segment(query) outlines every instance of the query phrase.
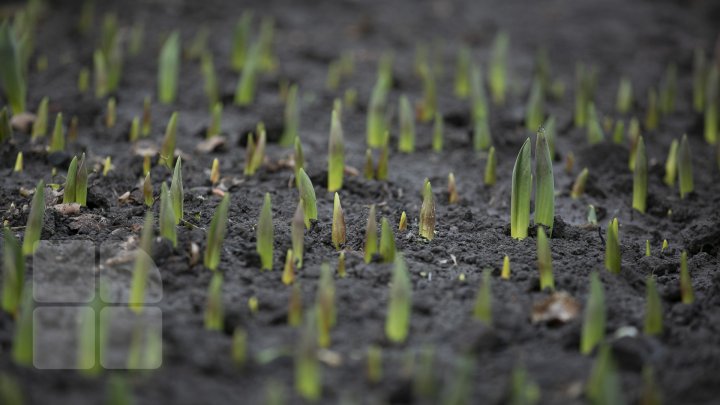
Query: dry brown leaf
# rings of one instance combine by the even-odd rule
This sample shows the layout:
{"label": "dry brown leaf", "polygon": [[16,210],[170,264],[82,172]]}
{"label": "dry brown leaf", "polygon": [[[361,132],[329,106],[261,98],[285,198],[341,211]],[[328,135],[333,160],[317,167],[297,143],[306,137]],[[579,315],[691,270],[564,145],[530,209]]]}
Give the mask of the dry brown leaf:
{"label": "dry brown leaf", "polygon": [[576,299],[566,292],[562,291],[554,293],[549,297],[544,300],[533,305],[532,318],[533,323],[543,322],[558,323],[565,323],[577,317],[580,311],[580,305]]}

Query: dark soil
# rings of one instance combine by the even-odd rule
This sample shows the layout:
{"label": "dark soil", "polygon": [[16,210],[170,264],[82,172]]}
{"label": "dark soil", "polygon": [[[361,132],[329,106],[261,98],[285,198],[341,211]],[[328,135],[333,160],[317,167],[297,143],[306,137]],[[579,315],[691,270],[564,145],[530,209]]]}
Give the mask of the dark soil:
{"label": "dark soil", "polygon": [[[424,1],[255,1],[241,2],[171,0],[99,2],[97,13],[116,10],[123,28],[142,18],[146,24],[146,40],[141,56],[127,58],[118,93],[118,126],[110,131],[102,125],[106,101],[78,94],[76,84],[79,68],[90,65],[99,34],[82,37],[73,32],[80,3],[56,2],[39,26],[36,55],[47,55],[49,69],[29,76],[29,109],[34,112],[42,96],[50,96],[50,112],[80,117],[80,135],[66,156],[50,157],[23,133],[2,146],[0,192],[4,219],[21,234],[30,198],[21,196],[20,188],[32,189],[41,177],[49,183],[63,183],[69,157],[84,151],[97,169],[108,154],[116,168],[107,176],[91,174],[88,205],[77,218],[47,211],[42,237],[50,240],[86,239],[101,243],[138,237],[145,211],[139,188],[143,164],[126,138],[131,119],[141,112],[143,98],[156,88],[156,60],[162,37],[179,28],[186,45],[202,25],[211,29],[210,43],[226,103],[223,124],[226,148],[209,154],[195,152],[209,119],[198,62],[183,61],[178,101],[172,106],[153,105],[153,141],[159,144],[171,111],[179,111],[178,149],[182,152],[186,218],[191,225],[179,227],[178,248],[159,242],[153,255],[163,280],[163,366],[154,372],[128,374],[138,404],[262,404],[272,382],[283,388],[289,403],[302,403],[293,388],[292,352],[300,332],[286,324],[289,288],[280,282],[280,272],[290,241],[290,222],[297,203],[297,191],[291,187],[292,170],[277,165],[292,152],[274,143],[283,125],[279,83],[284,80],[299,83],[302,97],[301,134],[309,173],[318,195],[319,220],[305,236],[305,266],[298,271],[305,304],[313,302],[321,262],[337,263],[337,253],[331,243],[332,194],[326,191],[326,155],[332,100],[349,87],[358,90],[358,105],[343,112],[347,164],[362,170],[365,150],[365,112],[381,52],[392,49],[396,56],[390,104],[394,109],[401,93],[419,101],[422,86],[412,67],[416,42],[438,40],[445,65],[439,84],[439,106],[445,117],[445,151],[437,155],[430,147],[432,125],[418,124],[418,150],[410,156],[393,151],[387,183],[350,175],[340,193],[348,227],[347,278],[336,278],[338,319],[329,349],[341,357],[341,365],[324,365],[322,403],[438,403],[454,385],[456,364],[468,355],[472,363],[470,403],[502,403],[506,401],[511,371],[520,360],[541,389],[542,403],[585,403],[583,388],[595,357],[578,353],[582,316],[564,324],[531,323],[532,306],[550,294],[539,290],[535,236],[517,242],[509,236],[510,177],[516,154],[528,135],[522,122],[536,50],[543,45],[550,53],[553,76],[568,85],[563,100],[548,100],[547,111],[558,118],[556,225],[552,245],[556,287],[585,304],[591,272],[598,271],[605,286],[608,336],[621,372],[627,402],[637,402],[642,386],[642,367],[652,365],[666,403],[716,403],[720,390],[720,274],[717,270],[720,250],[720,180],[713,149],[703,142],[701,117],[691,109],[692,50],[697,46],[712,50],[720,9],[710,1]],[[572,123],[574,72],[577,61],[596,64],[600,76],[596,100],[600,113],[613,116],[618,78],[624,74],[632,79],[636,97],[631,115],[644,119],[648,89],[658,84],[669,61],[677,63],[679,75],[677,112],[662,118],[659,130],[644,131],[650,165],[648,214],[632,213],[632,173],[627,169],[628,147],[606,143],[590,147]],[[467,103],[451,95],[456,51],[461,43],[472,45],[473,59],[486,67],[492,39],[500,29],[510,33],[511,96],[504,107],[491,106],[493,140],[498,153],[498,184],[488,188],[481,183],[486,156],[472,151]],[[396,346],[385,339],[384,328],[391,265],[362,262],[364,226],[371,203],[395,225],[404,210],[409,217],[409,231],[396,233],[398,249],[404,253],[413,282],[413,312],[408,342]],[[256,102],[249,108],[234,107],[231,101],[238,76],[228,66],[233,24],[245,9],[275,17],[278,71],[261,77]],[[45,371],[15,366],[9,356],[15,321],[7,315],[0,317],[0,370],[17,377],[30,404],[102,404],[109,373],[93,380],[71,371]],[[225,334],[204,330],[203,315],[211,272],[191,263],[190,243],[205,247],[205,230],[220,199],[212,194],[207,173],[214,158],[220,158],[223,183],[232,194],[229,225],[220,267],[224,276]],[[696,192],[683,200],[662,182],[669,142],[687,132],[692,147]],[[660,337],[613,337],[620,327],[643,328],[646,277],[655,273],[663,303],[665,329]],[[275,236],[274,272],[261,272],[255,249],[255,226],[266,191],[272,195]],[[414,396],[406,359],[430,344],[435,350],[436,396],[424,399]],[[243,177],[244,136],[260,120],[271,130],[267,164],[253,177]],[[437,202],[437,237],[429,243],[417,235],[423,178],[431,179]],[[493,327],[473,321],[472,309],[483,268],[493,268]],[[251,357],[279,350],[278,358],[237,369],[229,356],[232,331],[238,326],[247,330]],[[621,225],[622,273],[614,276],[604,269],[604,227],[616,215]],[[325,90],[327,63],[348,49],[356,52],[356,72],[335,93]],[[686,249],[697,301],[689,306],[679,302],[679,257]],[[383,347],[384,379],[375,385],[366,379],[366,350],[371,343]],[[591,172],[586,195],[575,201],[568,196],[573,179],[584,166]],[[456,175],[461,202],[450,206],[445,189],[448,172]],[[602,230],[586,225],[588,203],[597,206]],[[151,171],[157,194],[161,180],[170,181],[171,172],[157,166]],[[508,282],[499,278],[503,255],[511,257],[512,277]],[[25,153],[25,172],[11,173],[17,151]],[[563,159],[571,150],[577,159],[573,173],[565,173]],[[138,202],[120,203],[118,197],[129,190]],[[252,314],[247,303],[252,296],[259,300],[259,312]],[[644,257],[646,239],[652,244],[652,257]],[[671,246],[660,254],[663,239]]]}

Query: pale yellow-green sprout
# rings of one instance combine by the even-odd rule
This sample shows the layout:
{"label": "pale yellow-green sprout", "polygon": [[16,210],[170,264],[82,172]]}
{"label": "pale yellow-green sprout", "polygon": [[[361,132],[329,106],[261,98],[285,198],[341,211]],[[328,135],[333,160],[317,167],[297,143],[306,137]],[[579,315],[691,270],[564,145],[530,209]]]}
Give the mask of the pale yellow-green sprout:
{"label": "pale yellow-green sprout", "polygon": [[388,339],[395,343],[400,343],[405,341],[409,332],[411,311],[412,307],[412,285],[408,271],[402,254],[398,253],[395,258],[393,273],[390,287],[388,309],[385,326],[385,333]]}
{"label": "pale yellow-green sprout", "polygon": [[295,279],[295,261],[292,249],[288,249],[282,275],[281,280],[285,285],[289,285],[293,283]]}
{"label": "pale yellow-green sprout", "polygon": [[423,201],[421,206],[419,228],[419,235],[428,240],[432,240],[434,237],[436,221],[436,209],[435,202],[430,182],[426,180],[423,189]]}
{"label": "pale yellow-green sprout", "polygon": [[336,192],[334,196],[333,214],[332,225],[332,241],[334,246],[336,250],[339,250],[341,246],[346,243],[346,227],[344,213],[341,204],[339,194]]}
{"label": "pale yellow-green sprout", "polygon": [[328,147],[328,182],[327,187],[328,191],[333,192],[342,188],[345,165],[344,161],[345,159],[343,132],[342,125],[340,119],[340,112],[337,108],[332,111],[331,126]]}
{"label": "pale yellow-green sprout", "polygon": [[273,250],[274,236],[272,212],[272,208],[270,194],[266,193],[264,198],[264,202],[262,208],[257,227],[257,243],[256,250],[260,257],[261,261],[261,270],[272,270],[273,264]]}
{"label": "pale yellow-green sprout", "polygon": [[295,261],[295,263],[299,269],[303,264],[304,242],[304,233],[305,229],[304,224],[304,203],[301,198],[291,221],[291,234],[292,250]]}
{"label": "pale yellow-green sprout", "polygon": [[370,208],[366,227],[364,249],[364,257],[365,263],[370,263],[374,255],[374,254],[378,252],[377,226],[376,217],[376,209],[374,203]]}

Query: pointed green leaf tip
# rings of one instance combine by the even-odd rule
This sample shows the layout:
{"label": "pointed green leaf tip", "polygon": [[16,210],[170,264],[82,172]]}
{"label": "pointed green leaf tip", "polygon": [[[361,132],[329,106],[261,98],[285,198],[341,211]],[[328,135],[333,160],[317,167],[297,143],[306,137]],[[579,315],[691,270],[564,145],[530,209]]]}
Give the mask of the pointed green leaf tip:
{"label": "pointed green leaf tip", "polygon": [[332,241],[334,246],[336,250],[339,250],[341,246],[346,243],[346,226],[345,219],[343,211],[340,200],[339,194],[336,192],[334,196],[333,218],[332,227]]}
{"label": "pointed green leaf tip", "polygon": [[691,277],[689,272],[687,260],[687,252],[682,250],[681,257],[680,284],[681,298],[683,304],[692,304],[694,301],[694,294]]}
{"label": "pointed green leaf tip", "polygon": [[302,199],[304,207],[304,214],[305,225],[308,230],[310,228],[311,220],[317,220],[318,215],[317,211],[316,198],[314,187],[310,179],[305,170],[301,168],[298,173],[298,183],[300,198]]}
{"label": "pointed green leaf tip", "polygon": [[397,253],[395,259],[392,279],[390,288],[388,310],[385,327],[386,336],[391,341],[395,343],[400,343],[405,341],[407,337],[410,323],[412,296],[412,286],[409,274],[402,253]]}
{"label": "pointed green leaf tip", "polygon": [[77,165],[77,157],[75,156],[72,160],[69,166],[66,178],[63,195],[63,204],[75,203],[76,199],[76,187]]}
{"label": "pointed green leaf tip", "polygon": [[399,121],[400,133],[399,137],[398,150],[405,153],[412,153],[415,149],[415,126],[413,110],[409,100],[407,96],[403,95],[400,99],[400,103],[399,107],[400,111],[399,116]]}
{"label": "pointed green leaf tip", "polygon": [[619,226],[617,218],[614,218],[609,224],[607,229],[606,240],[605,265],[606,269],[613,273],[618,274],[621,269],[621,257],[619,237]]}
{"label": "pointed green leaf tip", "polygon": [[224,313],[222,297],[222,292],[223,278],[221,272],[214,272],[209,285],[207,295],[207,299],[205,313],[205,329],[210,330],[220,331],[223,329],[224,319]]}
{"label": "pointed green leaf tip", "polygon": [[158,164],[165,164],[168,168],[173,169],[173,166],[176,142],[178,113],[177,112],[173,112],[168,122],[164,138],[162,144]]}
{"label": "pointed green leaf tip", "polygon": [[394,235],[392,229],[389,222],[387,218],[383,217],[381,224],[380,253],[383,262],[390,263],[394,261],[396,253],[396,248]]}
{"label": "pointed green leaf tip", "polygon": [[364,257],[365,263],[369,263],[372,259],[374,254],[378,251],[377,228],[376,217],[376,208],[374,204],[370,208],[366,228],[364,250]]}
{"label": "pointed green leaf tip", "polygon": [[262,208],[257,227],[257,241],[256,252],[260,255],[262,270],[272,270],[273,260],[273,247],[274,235],[272,213],[271,198],[269,193],[265,193],[264,202]]}
{"label": "pointed green leaf tip", "polygon": [[644,325],[644,333],[647,335],[658,335],[662,333],[663,324],[661,299],[658,292],[654,276],[651,275],[647,277],[646,284],[646,299]]}
{"label": "pointed green leaf tip", "polygon": [[25,263],[19,243],[9,228],[4,228],[3,263],[2,310],[12,315],[16,315],[21,302],[24,284],[25,272]]}
{"label": "pointed green leaf tip", "polygon": [[37,185],[32,201],[24,236],[22,249],[23,255],[28,256],[33,254],[37,248],[41,233],[45,210],[45,194],[44,190],[45,184],[43,180],[40,180]]}
{"label": "pointed green leaf tip", "polygon": [[150,210],[146,215],[142,230],[141,238],[138,251],[136,253],[131,285],[130,296],[128,303],[131,309],[136,313],[141,313],[144,306],[145,298],[145,294],[150,268],[152,261],[151,257],[152,251],[153,227],[154,218],[153,214]]}
{"label": "pointed green leaf tip", "polygon": [[75,193],[75,201],[82,206],[87,206],[88,173],[86,160],[85,153],[83,153],[78,163],[78,167],[76,176]]}
{"label": "pointed green leaf tip", "polygon": [[535,204],[535,224],[546,226],[551,233],[554,220],[554,179],[551,155],[546,136],[543,127],[538,131],[536,141],[535,174],[536,187]]}
{"label": "pointed green leaf tip", "polygon": [[633,181],[633,208],[641,213],[646,213],[647,197],[648,167],[644,141],[642,136],[639,138],[635,154],[635,163]]}
{"label": "pointed green leaf tip", "polygon": [[687,135],[683,135],[678,152],[678,167],[680,196],[683,198],[688,194],[694,191],[694,184],[692,168],[692,161],[689,143]]}
{"label": "pointed green leaf tip", "polygon": [[161,237],[165,238],[172,242],[174,248],[177,246],[177,237],[175,216],[171,198],[166,184],[164,181],[161,187],[160,210],[160,233]]}
{"label": "pointed green leaf tip", "polygon": [[220,262],[223,242],[227,231],[227,223],[230,199],[230,193],[226,193],[214,213],[207,236],[207,242],[204,257],[204,266],[211,270],[216,270]]}
{"label": "pointed green leaf tip", "polygon": [[0,28],[0,61],[0,80],[5,94],[12,110],[13,114],[17,114],[25,112],[27,95],[26,84],[22,71],[22,64],[19,45],[14,31],[8,22],[3,22]]}
{"label": "pointed green leaf tip", "polygon": [[182,175],[182,162],[181,157],[178,156],[171,182],[170,192],[175,219],[175,223],[179,224],[183,218],[184,214],[184,193]]}
{"label": "pointed green leaf tip", "polygon": [[65,147],[65,136],[63,126],[63,120],[62,113],[57,113],[56,119],[54,127],[50,145],[48,151],[51,152],[59,152],[64,151]]}
{"label": "pointed green leaf tip", "polygon": [[343,184],[344,164],[344,145],[342,125],[340,119],[340,112],[337,108],[332,111],[331,123],[331,127],[328,146],[328,182],[327,187],[328,191],[333,192],[341,189]]}
{"label": "pointed green leaf tip", "polygon": [[595,347],[604,340],[605,334],[606,312],[603,285],[597,272],[592,272],[590,279],[590,289],[585,308],[583,322],[580,352],[585,355],[590,354]]}
{"label": "pointed green leaf tip", "polygon": [[165,42],[160,52],[158,70],[158,98],[161,103],[166,104],[170,104],[174,102],[176,97],[178,80],[180,68],[180,35],[179,31],[173,31]]}
{"label": "pointed green leaf tip", "polygon": [[478,292],[473,313],[474,318],[485,323],[488,326],[492,324],[492,304],[491,281],[491,269],[484,269],[482,277],[482,284]]}
{"label": "pointed green leaf tip", "polygon": [[288,147],[294,144],[299,135],[300,110],[298,104],[298,84],[293,84],[288,91],[284,113],[284,123],[283,134],[279,142],[280,145]]}
{"label": "pointed green leaf tip", "polygon": [[538,268],[540,276],[540,289],[543,290],[547,288],[554,289],[554,281],[552,261],[552,255],[549,241],[546,235],[544,228],[541,226],[537,228],[537,246]]}
{"label": "pointed green leaf tip", "polygon": [[522,239],[527,238],[528,232],[530,212],[531,176],[530,138],[527,138],[523,144],[519,152],[514,166],[512,178],[511,211],[511,236],[516,239]]}
{"label": "pointed green leaf tip", "polygon": [[420,213],[419,230],[419,235],[428,240],[432,240],[434,237],[436,221],[436,209],[435,202],[430,182],[426,180],[424,185],[423,194],[423,200]]}

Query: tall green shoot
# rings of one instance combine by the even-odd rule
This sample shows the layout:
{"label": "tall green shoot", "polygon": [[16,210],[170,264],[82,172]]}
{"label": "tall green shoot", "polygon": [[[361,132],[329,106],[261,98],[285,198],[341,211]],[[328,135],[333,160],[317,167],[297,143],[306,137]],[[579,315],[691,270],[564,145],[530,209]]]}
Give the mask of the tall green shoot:
{"label": "tall green shoot", "polygon": [[22,63],[19,45],[16,35],[9,23],[3,22],[0,28],[0,69],[0,81],[13,114],[18,114],[26,111],[27,90],[25,78],[23,74]]}
{"label": "tall green shoot", "polygon": [[409,100],[407,96],[403,95],[400,99],[399,106],[399,133],[398,150],[405,153],[412,153],[415,149],[415,126],[413,110]]}
{"label": "tall green shoot", "polygon": [[555,206],[554,199],[554,179],[552,161],[548,142],[542,127],[537,133],[535,152],[535,218],[535,223],[547,227],[550,233],[553,227]]}
{"label": "tall green shoot", "polygon": [[257,227],[257,243],[256,250],[260,257],[261,261],[261,270],[272,270],[273,264],[273,251],[274,235],[272,213],[272,207],[270,194],[266,192],[263,204]]}
{"label": "tall green shoot", "polygon": [[546,288],[553,289],[555,288],[554,281],[552,259],[552,255],[550,243],[543,227],[542,226],[537,228],[537,248],[538,268],[540,276],[540,289],[545,290]]}
{"label": "tall green shoot", "polygon": [[405,261],[402,254],[398,253],[395,258],[392,278],[390,287],[388,309],[385,326],[385,333],[388,339],[394,343],[400,343],[405,341],[407,337],[410,325],[410,320],[412,305],[412,285]]}
{"label": "tall green shoot", "polygon": [[40,180],[36,186],[35,193],[33,197],[23,240],[22,251],[24,256],[28,256],[33,254],[37,248],[41,233],[45,210],[45,184],[43,180]]}
{"label": "tall green shoot", "polygon": [[694,191],[694,184],[692,166],[692,160],[689,142],[686,134],[682,137],[678,151],[678,165],[679,187],[681,199],[686,197],[685,196]]}
{"label": "tall green shoot", "polygon": [[207,240],[204,255],[204,266],[211,270],[216,270],[220,262],[223,242],[227,231],[227,223],[230,199],[230,193],[225,193],[212,218],[207,236]]}
{"label": "tall green shoot", "polygon": [[580,350],[581,354],[586,355],[590,354],[594,348],[604,340],[605,335],[606,314],[604,292],[603,285],[597,272],[593,272],[590,277],[590,288],[584,311]]}
{"label": "tall green shoot", "polygon": [[511,237],[518,239],[523,239],[527,237],[530,220],[530,196],[532,187],[531,172],[531,155],[530,138],[527,138],[523,144],[519,152],[513,169],[512,180],[511,205]]}
{"label": "tall green shoot", "polygon": [[633,179],[633,208],[641,213],[645,213],[647,204],[648,180],[648,165],[644,141],[642,135],[639,139],[636,151],[635,165]]}
{"label": "tall green shoot", "polygon": [[328,145],[328,181],[327,188],[329,192],[334,192],[342,188],[345,163],[344,164],[345,157],[343,133],[342,125],[340,119],[340,111],[337,109],[333,109],[331,120],[331,126]]}
{"label": "tall green shoot", "polygon": [[180,34],[177,30],[172,32],[163,45],[160,52],[158,63],[158,100],[164,104],[171,104],[175,101],[180,70],[180,59],[181,53]]}
{"label": "tall green shoot", "polygon": [[606,269],[612,273],[619,274],[621,267],[621,255],[619,237],[619,226],[617,218],[614,218],[609,224],[607,229],[606,238],[605,265]]}
{"label": "tall green shoot", "polygon": [[177,247],[177,236],[176,223],[173,205],[167,185],[164,181],[161,187],[159,222],[160,235],[172,243],[173,247]]}

